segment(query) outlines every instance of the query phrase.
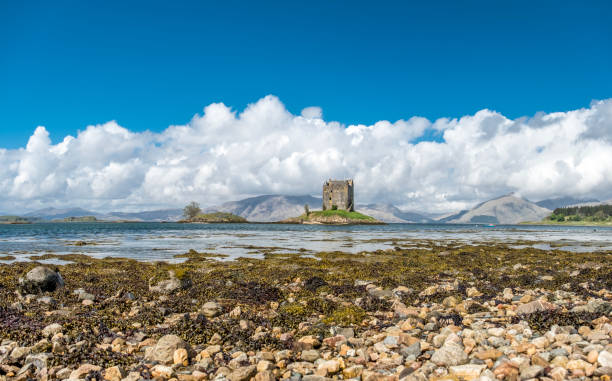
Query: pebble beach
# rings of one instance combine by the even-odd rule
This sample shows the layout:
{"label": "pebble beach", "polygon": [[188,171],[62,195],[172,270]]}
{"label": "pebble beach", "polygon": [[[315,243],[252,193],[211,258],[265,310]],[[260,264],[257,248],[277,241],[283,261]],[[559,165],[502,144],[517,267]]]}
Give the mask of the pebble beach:
{"label": "pebble beach", "polygon": [[146,263],[128,259],[96,259],[81,255],[63,256],[72,263],[56,266],[21,261],[0,266],[0,380],[206,380],[231,381],[420,380],[609,380],[612,375],[612,252],[579,253],[493,245],[436,245],[414,249],[399,248],[354,254],[324,251],[312,256],[272,253],[260,258],[241,258],[225,261],[191,250],[182,255],[185,263]]}

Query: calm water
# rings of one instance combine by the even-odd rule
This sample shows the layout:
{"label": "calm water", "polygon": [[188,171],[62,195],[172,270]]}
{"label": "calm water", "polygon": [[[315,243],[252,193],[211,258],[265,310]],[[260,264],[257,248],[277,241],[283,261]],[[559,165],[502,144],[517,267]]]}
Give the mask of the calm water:
{"label": "calm water", "polygon": [[[376,226],[271,225],[267,224],[209,224],[141,223],[55,223],[27,225],[0,225],[0,256],[11,255],[18,261],[27,261],[36,256],[49,253],[58,255],[78,253],[98,258],[109,257],[127,257],[145,261],[163,260],[168,261],[178,261],[174,256],[192,249],[203,252],[229,255],[229,259],[244,256],[262,257],[263,252],[290,253],[302,252],[307,254],[319,251],[340,251],[354,253],[396,247],[418,247],[426,241],[482,244],[489,242],[507,243],[518,246],[529,245],[537,247],[578,251],[612,250],[612,228],[507,225],[494,227],[478,225],[408,224],[395,224]],[[74,246],[78,240],[96,244],[84,246]]]}

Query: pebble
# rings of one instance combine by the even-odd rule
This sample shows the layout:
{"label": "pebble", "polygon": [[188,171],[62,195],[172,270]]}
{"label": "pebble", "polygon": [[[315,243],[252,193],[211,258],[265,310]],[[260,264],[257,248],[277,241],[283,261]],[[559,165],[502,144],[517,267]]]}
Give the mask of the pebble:
{"label": "pebble", "polygon": [[101,370],[102,369],[100,366],[89,364],[84,364],[79,366],[76,370],[72,371],[69,378],[72,379],[78,379],[82,378],[91,372],[96,372]]}
{"label": "pebble", "polygon": [[599,353],[597,360],[601,367],[605,367],[612,368],[612,352],[606,350]]}
{"label": "pebble", "polygon": [[340,370],[340,363],[338,360],[335,359],[322,362],[318,365],[317,370],[322,371],[323,371],[327,374],[331,374],[336,373]]}
{"label": "pebble", "polygon": [[205,316],[211,318],[218,316],[222,311],[221,305],[216,302],[212,301],[206,303],[201,307],[200,312]]}
{"label": "pebble", "polygon": [[184,348],[179,348],[174,351],[173,356],[173,362],[175,365],[179,365],[186,366],[189,364],[189,358],[187,350]]}
{"label": "pebble", "polygon": [[45,327],[42,331],[42,335],[47,338],[52,336],[62,331],[62,326],[56,322]]}
{"label": "pebble", "polygon": [[152,361],[156,361],[163,364],[172,364],[174,360],[174,354],[177,349],[182,348],[188,350],[190,346],[179,337],[175,335],[165,335],[159,339],[155,346],[149,348],[145,353],[145,360]]}
{"label": "pebble", "polygon": [[125,373],[121,367],[117,366],[113,366],[106,369],[104,373],[104,380],[109,381],[120,381],[124,378],[125,374]]}
{"label": "pebble", "polygon": [[543,371],[545,367],[538,365],[530,365],[532,366],[527,366],[521,369],[520,373],[520,377],[522,380],[531,379],[538,377]]}
{"label": "pebble", "polygon": [[165,365],[164,365],[159,364],[152,367],[151,371],[151,375],[155,378],[169,379],[170,378],[174,375],[174,371],[172,367]]}
{"label": "pebble", "polygon": [[[612,373],[612,327],[609,314],[594,311],[609,311],[612,294],[606,290],[589,290],[592,296],[587,300],[570,288],[559,290],[506,288],[494,296],[483,299],[481,281],[465,282],[466,296],[476,298],[461,300],[460,283],[443,280],[420,294],[436,297],[410,305],[410,298],[416,298],[418,293],[396,287],[393,291],[367,281],[368,292],[358,296],[347,297],[322,288],[317,291],[316,296],[333,306],[361,306],[364,313],[356,324],[340,325],[314,313],[299,318],[291,328],[275,324],[289,302],[309,306],[310,300],[301,295],[302,280],[296,278],[282,291],[288,295],[282,303],[264,302],[255,312],[248,304],[232,305],[231,299],[207,302],[198,309],[196,296],[190,295],[186,305],[194,308],[176,314],[171,299],[180,295],[140,295],[131,299],[120,298],[126,291],[119,291],[120,308],[113,312],[132,318],[151,311],[158,312],[162,319],[152,322],[131,320],[125,327],[108,329],[102,325],[92,328],[101,341],[89,344],[66,320],[72,314],[91,314],[104,307],[107,297],[89,298],[83,288],[75,292],[84,303],[96,303],[94,308],[83,308],[71,298],[67,305],[41,305],[33,302],[40,296],[23,297],[21,309],[13,307],[18,319],[31,316],[32,311],[43,314],[47,323],[57,316],[57,323],[34,327],[39,341],[17,342],[4,337],[0,344],[0,379],[50,379],[85,378],[93,372],[100,372],[106,381],[127,381],[151,378],[176,381],[208,380],[215,381],[323,381],[346,379],[369,381],[423,381],[434,380],[493,381],[501,379],[559,381],[566,379],[597,379],[607,381]],[[118,356],[129,355],[131,363],[102,369],[95,363],[51,367],[55,359],[93,350]],[[583,326],[565,326],[561,318],[553,323],[540,319],[533,320],[529,313],[555,310],[552,317],[569,309],[575,313],[591,312],[598,319],[583,322]],[[201,327],[205,329],[216,324],[223,324],[218,332],[206,332],[207,344],[199,337],[195,353],[180,336],[191,339]],[[190,320],[184,331],[172,331],[173,326]],[[378,311],[363,303],[381,304]],[[58,292],[58,300],[66,304],[66,298]],[[168,332],[178,332],[181,336],[173,335],[157,336]],[[272,324],[256,325],[260,319]],[[223,315],[225,306],[230,313]]]}
{"label": "pebble", "polygon": [[464,364],[468,362],[468,356],[464,351],[462,346],[451,342],[447,342],[439,349],[435,351],[431,359],[434,363],[438,365],[449,366],[459,365]]}
{"label": "pebble", "polygon": [[318,351],[316,350],[304,350],[301,355],[301,359],[304,361],[313,362],[320,358],[320,355]]}
{"label": "pebble", "polygon": [[234,371],[227,377],[229,381],[244,381],[248,380],[252,377],[257,373],[257,368],[254,364],[250,366],[242,367],[237,369]]}
{"label": "pebble", "polygon": [[473,380],[479,377],[483,370],[486,369],[486,365],[468,364],[463,365],[453,366],[449,366],[449,371],[450,375],[455,376],[461,379],[469,381],[469,380]]}

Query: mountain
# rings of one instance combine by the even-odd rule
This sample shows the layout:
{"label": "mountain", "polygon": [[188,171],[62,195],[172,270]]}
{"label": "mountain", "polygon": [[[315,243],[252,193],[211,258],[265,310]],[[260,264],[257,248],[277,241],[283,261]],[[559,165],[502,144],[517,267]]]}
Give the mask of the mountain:
{"label": "mountain", "polygon": [[66,208],[62,209],[54,208],[45,208],[25,214],[24,217],[32,218],[49,221],[52,220],[61,220],[66,218],[92,216],[99,220],[104,221],[129,220],[132,221],[176,221],[182,218],[183,213],[182,209],[169,209],[138,212],[120,212],[100,213],[80,208]]}
{"label": "mountain", "polygon": [[480,204],[470,210],[465,212],[461,212],[454,216],[449,217],[445,222],[452,223],[487,223],[514,224],[529,221],[539,221],[552,213],[550,209],[541,207],[527,200],[511,195],[506,195]]}
{"label": "mountain", "polygon": [[602,201],[593,201],[578,203],[570,205],[567,205],[573,207],[591,206],[608,205],[612,205],[612,199],[608,199],[610,200]]}
{"label": "mountain", "polygon": [[107,219],[116,219],[134,221],[150,221],[154,222],[167,221],[175,221],[179,220],[183,218],[183,209],[161,209],[163,210],[158,210],[138,212],[112,212],[107,215],[111,218]]}
{"label": "mountain", "polygon": [[304,205],[308,204],[311,210],[321,209],[322,199],[306,195],[302,196],[268,195],[262,196],[252,197],[237,201],[227,202],[218,206],[206,208],[204,212],[225,212],[234,214],[245,218],[249,221],[256,222],[271,222],[280,221],[289,218],[298,216],[304,213]]}
{"label": "mountain", "polygon": [[600,201],[596,199],[578,199],[571,197],[561,197],[559,198],[547,199],[534,203],[538,206],[552,210],[559,208],[576,205],[588,203],[597,203]]}
{"label": "mountain", "polygon": [[[226,212],[238,215],[245,218],[249,221],[258,222],[274,222],[296,217],[304,213],[304,205],[308,204],[311,210],[320,210],[322,202],[320,198],[309,196],[264,195],[226,203],[220,205],[206,208],[204,212]],[[357,204],[355,209],[359,212],[387,223],[426,222],[431,222],[432,220],[419,214],[411,212],[405,212],[390,204],[373,204],[365,205]]]}
{"label": "mountain", "polygon": [[388,223],[429,223],[434,221],[432,219],[417,213],[404,211],[401,210],[395,206],[390,204],[375,204],[361,205],[357,204],[357,209],[359,212],[373,217],[381,221]]}
{"label": "mountain", "polygon": [[436,221],[440,223],[449,223],[449,222],[460,218],[467,213],[468,213],[468,210],[462,210],[462,211],[455,213],[447,214],[434,219]]}
{"label": "mountain", "polygon": [[67,208],[63,209],[51,208],[45,208],[25,214],[24,217],[35,218],[46,220],[63,219],[69,217],[100,216],[100,214],[80,208]]}

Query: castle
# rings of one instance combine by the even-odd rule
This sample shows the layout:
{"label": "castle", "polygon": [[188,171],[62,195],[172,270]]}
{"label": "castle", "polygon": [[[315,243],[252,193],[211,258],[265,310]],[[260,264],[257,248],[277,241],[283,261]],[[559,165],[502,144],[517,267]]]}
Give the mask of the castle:
{"label": "castle", "polygon": [[354,211],[354,198],[353,181],[352,179],[346,180],[332,180],[330,179],[323,184],[323,204],[322,206],[323,210],[332,210],[334,209],[350,211]]}

